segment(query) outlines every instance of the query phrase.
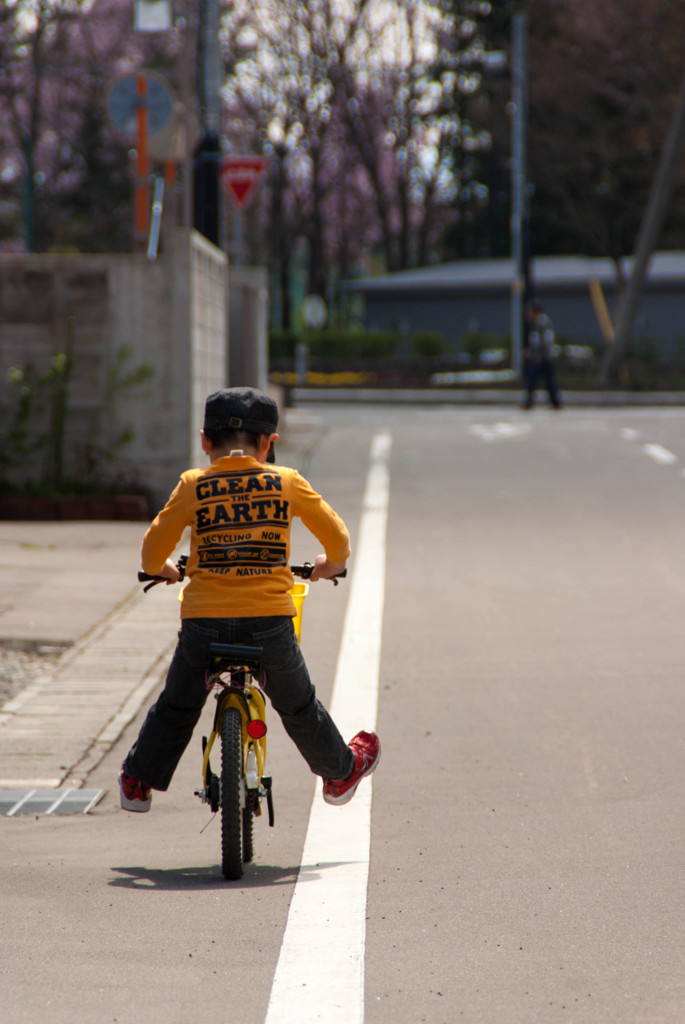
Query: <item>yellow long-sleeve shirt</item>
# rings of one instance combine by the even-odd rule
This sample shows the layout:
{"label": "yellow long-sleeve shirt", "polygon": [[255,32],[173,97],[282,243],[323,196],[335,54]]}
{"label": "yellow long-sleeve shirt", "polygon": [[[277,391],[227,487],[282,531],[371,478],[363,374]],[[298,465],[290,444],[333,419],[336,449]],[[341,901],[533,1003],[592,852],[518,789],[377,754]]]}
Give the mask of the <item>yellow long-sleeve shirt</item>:
{"label": "yellow long-sleeve shirt", "polygon": [[295,614],[294,604],[288,593],[294,582],[289,567],[291,522],[296,515],[321,543],[330,562],[344,562],[350,555],[349,534],[341,518],[296,470],[262,463],[249,456],[225,456],[204,469],[192,469],[184,472],[166,505],[150,525],[142,544],[142,567],[147,573],[158,574],[177,546],[186,527],[192,528],[187,572],[190,580],[183,592],[182,618],[248,617]]}

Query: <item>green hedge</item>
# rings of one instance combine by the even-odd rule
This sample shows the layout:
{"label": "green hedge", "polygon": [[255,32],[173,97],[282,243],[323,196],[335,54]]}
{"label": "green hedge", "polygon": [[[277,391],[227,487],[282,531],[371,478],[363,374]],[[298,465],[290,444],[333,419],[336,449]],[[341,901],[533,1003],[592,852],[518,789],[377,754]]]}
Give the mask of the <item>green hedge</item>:
{"label": "green hedge", "polygon": [[[401,350],[403,339],[398,331],[344,331],[328,330],[313,332],[291,330],[287,331],[272,331],[269,338],[270,358],[275,359],[295,359],[297,343],[307,344],[309,357],[347,360],[370,359],[382,359],[391,357]],[[443,335],[433,332],[417,332],[409,336],[410,354],[428,358],[442,355],[445,349]]]}

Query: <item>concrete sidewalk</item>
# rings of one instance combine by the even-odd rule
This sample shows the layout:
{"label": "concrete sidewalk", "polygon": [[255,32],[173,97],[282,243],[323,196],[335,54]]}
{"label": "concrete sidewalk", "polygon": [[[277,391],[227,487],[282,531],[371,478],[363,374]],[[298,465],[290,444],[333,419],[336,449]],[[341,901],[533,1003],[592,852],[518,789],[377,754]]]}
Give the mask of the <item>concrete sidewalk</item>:
{"label": "concrete sidewalk", "polygon": [[0,641],[18,640],[28,644],[50,643],[72,644],[84,637],[90,630],[136,590],[136,576],[140,560],[140,547],[146,524],[138,522],[67,521],[63,522],[15,521],[0,523]]}
{"label": "concrete sidewalk", "polygon": [[90,770],[100,761],[162,678],[175,640],[179,613],[177,588],[160,587],[145,596],[136,581],[144,524],[112,522],[0,523],[2,607],[0,611],[0,640],[40,644],[46,643],[70,644],[52,670],[46,670],[0,708],[0,788],[43,788],[82,784]]}

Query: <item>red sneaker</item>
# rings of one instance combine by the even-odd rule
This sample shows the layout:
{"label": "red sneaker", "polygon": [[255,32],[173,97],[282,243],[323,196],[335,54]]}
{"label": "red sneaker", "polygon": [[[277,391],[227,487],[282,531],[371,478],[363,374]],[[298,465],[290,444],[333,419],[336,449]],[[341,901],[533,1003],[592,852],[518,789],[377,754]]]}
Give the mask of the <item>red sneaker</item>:
{"label": "red sneaker", "polygon": [[355,766],[349,778],[341,781],[323,780],[323,799],[327,804],[341,805],[350,801],[362,779],[372,773],[378,765],[380,758],[380,742],[378,736],[373,732],[360,731],[350,742],[349,746],[355,756]]}
{"label": "red sneaker", "polygon": [[149,811],[151,804],[151,787],[136,779],[127,775],[122,767],[119,777],[120,796],[121,808],[135,812],[145,812]]}

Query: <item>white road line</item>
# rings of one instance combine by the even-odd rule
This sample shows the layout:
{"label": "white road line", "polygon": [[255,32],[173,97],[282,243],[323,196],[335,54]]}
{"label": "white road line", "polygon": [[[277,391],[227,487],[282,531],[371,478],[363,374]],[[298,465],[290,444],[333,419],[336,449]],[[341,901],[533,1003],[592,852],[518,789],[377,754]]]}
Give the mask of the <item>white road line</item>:
{"label": "white road line", "polygon": [[512,423],[498,422],[493,425],[474,424],[467,429],[472,435],[477,436],[482,440],[487,443],[500,440],[507,440],[523,436],[529,434],[532,429],[531,424],[527,423]]}
{"label": "white road line", "polygon": [[643,451],[649,456],[657,462],[661,464],[672,464],[678,461],[677,456],[664,447],[659,444],[653,443],[643,445]]}
{"label": "white road line", "polygon": [[[364,966],[372,784],[370,779],[363,781],[353,800],[342,808],[324,805],[318,784],[312,805],[302,861],[292,900],[264,1024],[311,1024],[319,1020],[332,1024],[362,1024],[364,1017]],[[373,439],[356,555],[331,707],[332,716],[347,739],[361,729],[373,729],[376,723],[385,581],[385,547],[389,490],[388,457],[393,439],[384,432]]]}

